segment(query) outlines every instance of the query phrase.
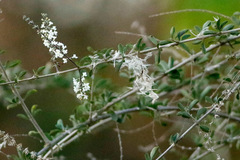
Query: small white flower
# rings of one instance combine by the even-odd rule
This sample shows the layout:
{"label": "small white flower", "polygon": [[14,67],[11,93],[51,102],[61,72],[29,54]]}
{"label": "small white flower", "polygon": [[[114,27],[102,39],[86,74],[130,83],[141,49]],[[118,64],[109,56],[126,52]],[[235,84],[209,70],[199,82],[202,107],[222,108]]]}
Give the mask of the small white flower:
{"label": "small white flower", "polygon": [[16,145],[18,146],[17,147],[16,146],[17,150],[22,150],[22,144],[20,143]]}
{"label": "small white flower", "polygon": [[83,99],[88,99],[88,95],[84,95]]}
{"label": "small white flower", "polygon": [[128,70],[132,76],[136,78],[134,82],[134,86],[132,87],[139,89],[139,93],[147,96],[151,98],[153,104],[158,98],[158,96],[155,92],[154,94],[152,87],[154,83],[154,81],[152,77],[148,75],[148,66],[146,63],[147,59],[149,58],[152,53],[150,53],[143,59],[140,58],[136,55],[131,55],[126,58],[125,57],[125,62],[123,63],[121,68],[126,67],[128,68]]}
{"label": "small white flower", "polygon": [[40,154],[37,158],[37,160],[42,160],[42,156]]}
{"label": "small white flower", "polygon": [[63,63],[67,63],[67,58],[63,58],[62,61],[63,59]]}
{"label": "small white flower", "polygon": [[25,148],[23,151],[24,154],[27,155],[29,154],[29,152],[28,148]]}
{"label": "small white flower", "polygon": [[75,55],[77,54],[73,54],[72,59],[76,59],[79,58]]}
{"label": "small white flower", "polygon": [[[41,21],[42,20],[41,28],[39,32],[43,41],[43,44],[48,48],[50,53],[53,55],[53,59],[59,58],[63,58],[64,55],[68,53],[67,47],[62,43],[60,42],[55,41],[57,37],[57,30],[56,26],[53,26],[53,22],[51,22],[49,18],[48,18],[46,14],[42,14],[43,19],[42,17]],[[66,62],[65,60],[62,61]]]}
{"label": "small white flower", "polygon": [[116,59],[120,56],[120,52],[119,51],[115,51],[113,57],[114,62],[113,60],[114,63],[115,64],[113,64],[115,68]]}
{"label": "small white flower", "polygon": [[31,158],[35,158],[37,156],[36,152],[32,151],[31,153],[30,151],[31,157]]}
{"label": "small white flower", "polygon": [[90,90],[90,86],[89,83],[84,82],[85,80],[86,75],[87,77],[87,73],[85,72],[83,72],[81,76],[81,82],[80,79],[73,78],[73,89],[76,94],[76,97],[81,100],[82,99],[88,99],[88,95],[85,93]]}
{"label": "small white flower", "polygon": [[82,77],[86,77],[87,75],[86,71],[85,73],[84,71],[82,74]]}

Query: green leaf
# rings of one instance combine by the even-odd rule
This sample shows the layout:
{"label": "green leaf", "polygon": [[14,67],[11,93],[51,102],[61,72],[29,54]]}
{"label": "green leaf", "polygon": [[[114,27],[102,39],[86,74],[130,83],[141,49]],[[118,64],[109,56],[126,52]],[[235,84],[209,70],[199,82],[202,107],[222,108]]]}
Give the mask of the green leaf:
{"label": "green leaf", "polygon": [[65,128],[63,124],[63,123],[62,119],[60,119],[56,122],[58,123],[54,126],[57,128],[61,130],[64,130]]}
{"label": "green leaf", "polygon": [[179,133],[175,133],[177,134],[171,135],[170,140],[171,143],[176,143],[178,141],[179,137]]}
{"label": "green leaf", "polygon": [[5,50],[1,50],[0,48],[0,55],[4,54],[5,52]]}
{"label": "green leaf", "polygon": [[124,52],[124,48],[122,44],[119,44],[118,46],[118,50],[122,55]]}
{"label": "green leaf", "polygon": [[200,125],[200,129],[203,131],[208,133],[210,131],[209,127],[208,127],[204,125]]}
{"label": "green leaf", "polygon": [[179,46],[181,47],[190,54],[192,54],[190,50],[186,44],[182,43],[180,43]]}
{"label": "green leaf", "polygon": [[211,80],[216,80],[220,78],[220,74],[218,73],[213,73],[205,77],[208,79]]}
{"label": "green leaf", "polygon": [[17,117],[25,120],[29,120],[29,118],[24,114],[17,114]]}
{"label": "green leaf", "polygon": [[86,57],[81,58],[79,62],[77,63],[80,65],[87,65],[91,64],[92,61],[90,57],[88,56],[84,56]]}
{"label": "green leaf", "polygon": [[168,69],[169,70],[168,64],[164,61],[162,61],[164,60],[160,61],[160,65],[163,69],[165,73]]}
{"label": "green leaf", "polygon": [[92,53],[96,52],[95,51],[91,46],[87,46],[87,51],[88,51]]}
{"label": "green leaf", "polygon": [[159,148],[158,146],[156,147],[155,147],[151,150],[150,154],[150,158],[153,159],[157,154],[157,152]]}
{"label": "green leaf", "polygon": [[235,66],[234,68],[238,70],[240,70],[240,66]]}
{"label": "green leaf", "polygon": [[105,79],[101,79],[99,80],[98,80],[95,86],[97,88],[104,88],[106,85],[107,84],[107,80]]}
{"label": "green leaf", "polygon": [[233,24],[229,24],[225,26],[222,30],[222,31],[226,31],[230,30],[234,28],[234,25]]}
{"label": "green leaf", "polygon": [[145,43],[142,43],[142,38],[140,38],[137,43],[136,46],[136,48],[138,51],[143,50],[146,45]]}
{"label": "green leaf", "polygon": [[209,96],[205,96],[205,101],[208,103],[213,103],[213,101]]}
{"label": "green leaf", "polygon": [[185,109],[183,105],[179,102],[178,104],[178,108],[182,111],[185,111]]}
{"label": "green leaf", "polygon": [[194,26],[194,29],[199,33],[200,33],[202,29],[201,28],[200,26]]}
{"label": "green leaf", "polygon": [[187,39],[192,35],[189,34],[187,34],[183,36],[181,40],[183,40]]}
{"label": "green leaf", "polygon": [[12,68],[20,64],[22,62],[19,60],[13,60],[15,61],[11,61],[7,63],[6,68]]}
{"label": "green leaf", "polygon": [[200,108],[197,112],[196,118],[199,119],[201,116],[202,115],[206,113],[207,111],[207,109],[203,107],[204,108]]}
{"label": "green leaf", "polygon": [[179,71],[175,69],[176,70],[172,70],[169,74],[169,77],[172,79],[181,79],[181,75]]}
{"label": "green leaf", "polygon": [[18,75],[18,78],[20,79],[28,72],[24,71],[20,71]]}
{"label": "green leaf", "polygon": [[240,25],[240,19],[238,17],[234,16],[232,16],[232,20],[236,25]]}
{"label": "green leaf", "polygon": [[157,45],[158,43],[158,38],[157,40],[154,36],[150,35],[149,37],[148,35],[148,38],[153,44]]}
{"label": "green leaf", "polygon": [[175,33],[175,27],[173,26],[170,31],[170,37],[173,38]]}
{"label": "green leaf", "polygon": [[191,43],[195,45],[202,43],[201,42],[203,41],[201,40],[196,40]]}
{"label": "green leaf", "polygon": [[37,109],[37,105],[33,105],[31,108],[31,113],[32,113]]}
{"label": "green leaf", "polygon": [[228,21],[224,21],[221,25],[220,28],[222,29],[224,25],[225,25],[229,22]]}
{"label": "green leaf", "polygon": [[194,143],[199,147],[202,147],[203,146],[202,141],[202,137],[200,136],[196,136],[195,134],[193,141],[194,139]]}
{"label": "green leaf", "polygon": [[236,95],[236,99],[239,100],[240,98],[239,91]]}
{"label": "green leaf", "polygon": [[37,108],[38,106],[37,105],[33,105],[31,108],[31,112],[33,116],[35,116],[40,112],[43,110]]}
{"label": "green leaf", "polygon": [[187,30],[189,29],[183,29],[185,30],[180,30],[182,31],[178,32],[177,37],[180,41],[181,37],[182,36],[189,31]]}
{"label": "green leaf", "polygon": [[170,56],[168,60],[168,67],[171,68],[174,66],[174,59]]}
{"label": "green leaf", "polygon": [[221,30],[220,19],[218,19],[216,23],[216,28],[220,31]]}
{"label": "green leaf", "polygon": [[144,157],[145,155],[145,160],[153,160],[149,157],[151,156],[147,153],[145,153]]}
{"label": "green leaf", "polygon": [[204,32],[203,35],[216,34],[217,32],[216,31],[208,30]]}
{"label": "green leaf", "polygon": [[9,104],[7,107],[8,110],[16,107],[20,104],[16,103],[12,103],[14,104]]}
{"label": "green leaf", "polygon": [[115,66],[115,70],[118,72],[119,72],[122,66],[122,64],[126,61],[122,60],[121,62],[116,62]]}
{"label": "green leaf", "polygon": [[41,74],[42,72],[46,67],[44,66],[42,66],[38,68],[35,73],[37,75]]}
{"label": "green leaf", "polygon": [[205,28],[211,25],[211,21],[209,19],[208,21],[204,23],[202,28]]}
{"label": "green leaf", "polygon": [[161,40],[163,41],[159,41],[158,44],[161,45],[165,45],[171,43],[172,43],[172,41],[166,40]]}
{"label": "green leaf", "polygon": [[115,114],[115,112],[112,112],[111,115],[112,120],[117,122],[118,118],[118,116],[119,115]]}
{"label": "green leaf", "polygon": [[199,101],[197,99],[193,100],[190,104],[188,108],[189,110],[190,111]]}
{"label": "green leaf", "polygon": [[232,79],[227,77],[222,79],[227,82],[232,82]]}
{"label": "green leaf", "polygon": [[236,147],[238,149],[240,149],[240,140],[237,140]]}
{"label": "green leaf", "polygon": [[188,112],[184,111],[181,111],[177,113],[177,116],[182,116],[184,118],[191,118],[191,116]]}
{"label": "green leaf", "polygon": [[231,123],[227,124],[225,128],[226,128],[226,131],[230,134],[232,134],[237,128],[237,124],[235,123]]}
{"label": "green leaf", "polygon": [[183,89],[180,91],[183,96],[189,99],[193,100],[193,97],[185,90]]}
{"label": "green leaf", "polygon": [[36,89],[32,89],[28,91],[25,96],[24,99],[28,98],[28,97],[37,92],[37,90]]}
{"label": "green leaf", "polygon": [[205,44],[203,42],[201,46],[202,52],[204,54],[206,54],[207,50],[206,52]]}
{"label": "green leaf", "polygon": [[35,136],[40,134],[36,131],[32,130],[33,131],[29,131],[28,134],[30,136]]}
{"label": "green leaf", "polygon": [[202,100],[211,90],[211,87],[209,86],[207,86],[202,92],[200,95],[200,99]]}
{"label": "green leaf", "polygon": [[160,49],[156,55],[155,53],[155,64],[159,64],[161,59],[161,51]]}

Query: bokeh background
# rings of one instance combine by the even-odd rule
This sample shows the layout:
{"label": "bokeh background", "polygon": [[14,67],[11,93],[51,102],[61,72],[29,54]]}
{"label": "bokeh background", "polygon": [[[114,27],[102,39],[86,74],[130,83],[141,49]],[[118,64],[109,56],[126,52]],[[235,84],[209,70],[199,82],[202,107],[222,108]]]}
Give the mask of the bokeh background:
{"label": "bokeh background", "polygon": [[[116,48],[119,43],[125,44],[130,43],[135,43],[139,37],[134,35],[118,34],[115,31],[130,32],[139,34],[153,35],[160,39],[167,39],[169,36],[169,30],[173,25],[179,31],[185,28],[192,28],[196,25],[201,25],[208,20],[212,20],[214,15],[206,13],[195,12],[191,12],[168,15],[153,18],[149,18],[150,15],[162,12],[184,9],[206,9],[214,11],[230,16],[236,11],[239,11],[240,0],[178,0],[117,0],[113,1],[107,0],[17,0],[0,0],[0,7],[2,11],[0,15],[0,48],[6,50],[8,53],[0,57],[1,61],[20,59],[22,62],[21,66],[30,73],[35,69],[46,64],[50,59],[47,48],[44,47],[40,38],[32,28],[21,18],[26,15],[40,25],[41,13],[47,13],[49,17],[57,27],[58,31],[58,40],[68,46],[69,53],[76,53],[80,58],[90,53],[85,49],[89,46],[95,49],[110,48]],[[110,124],[95,132],[84,136],[77,141],[65,148],[59,155],[59,157],[71,160],[88,159],[91,154],[98,159],[119,159],[119,148],[117,134],[113,129],[115,124]],[[43,130],[48,131],[54,128],[57,120],[61,118],[65,124],[69,124],[69,115],[73,113],[73,109],[78,103],[74,95],[69,93],[64,88],[45,89],[41,89],[27,101],[27,105],[37,104],[44,111],[36,118]],[[152,128],[150,127],[135,134],[122,134],[123,149],[124,159],[144,159],[144,150],[147,151],[147,147],[153,143]],[[22,113],[21,107],[10,110],[6,109],[2,101],[0,104],[0,130],[4,130],[12,135],[17,134],[25,134],[33,128],[31,124],[16,117],[16,113]],[[159,124],[155,124],[155,131],[157,138],[162,136],[160,149],[165,149],[168,145],[168,136],[177,131],[183,126],[187,127],[189,124],[183,121],[176,121],[171,123],[171,127],[163,127]],[[145,116],[137,115],[133,115],[132,119],[127,121],[119,126],[122,129],[128,130],[140,127],[149,123],[153,120]],[[37,140],[27,137],[16,137],[18,142],[22,142],[24,146],[29,146],[30,150],[38,150],[42,147]],[[218,151],[225,159],[234,159],[240,152],[236,150],[224,148]],[[180,155],[187,155],[192,152],[177,150],[177,154],[167,154],[166,159],[178,159]],[[208,159],[215,159],[215,156],[205,158]],[[5,159],[0,153],[0,159]],[[48,82],[48,78],[42,81]],[[115,73],[107,72],[110,75]],[[5,152],[12,152],[10,149]],[[70,65],[66,68],[74,67]],[[186,140],[186,144],[191,143]],[[114,81],[118,83],[117,78]]]}

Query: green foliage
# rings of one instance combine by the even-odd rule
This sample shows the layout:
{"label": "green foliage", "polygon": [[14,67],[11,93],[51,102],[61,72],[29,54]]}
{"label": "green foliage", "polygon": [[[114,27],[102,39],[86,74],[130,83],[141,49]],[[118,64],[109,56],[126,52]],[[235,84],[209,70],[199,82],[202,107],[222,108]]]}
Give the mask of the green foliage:
{"label": "green foliage", "polygon": [[[199,152],[204,154],[208,144],[214,147],[221,144],[231,146],[236,143],[236,148],[240,148],[240,142],[239,137],[240,133],[239,124],[231,121],[239,121],[240,111],[238,107],[240,79],[239,73],[240,67],[237,63],[239,59],[237,48],[240,43],[239,31],[232,30],[240,25],[240,12],[235,12],[232,17],[232,22],[216,17],[212,20],[208,20],[202,25],[178,31],[173,26],[170,30],[170,36],[164,40],[159,40],[157,36],[150,35],[145,38],[139,38],[135,44],[119,44],[113,48],[106,48],[98,50],[88,47],[89,55],[75,61],[76,56],[65,55],[59,46],[60,42],[53,44],[49,38],[48,29],[52,27],[50,20],[43,16],[50,26],[42,34],[42,28],[37,30],[45,44],[48,43],[52,50],[52,62],[58,71],[52,71],[48,65],[42,66],[30,73],[22,69],[20,60],[8,61],[1,68],[0,81],[1,85],[5,85],[1,91],[7,102],[2,103],[8,110],[25,104],[25,100],[38,91],[30,86],[28,81],[38,79],[33,87],[60,87],[76,97],[76,103],[72,113],[69,118],[70,126],[60,118],[52,129],[42,133],[33,120],[42,110],[36,105],[30,104],[22,106],[25,113],[18,113],[17,117],[32,123],[36,130],[29,131],[28,135],[41,138],[51,140],[51,145],[46,140],[44,148],[47,152],[51,152],[52,147],[56,144],[60,146],[71,142],[71,138],[81,134],[87,134],[98,127],[105,125],[105,120],[121,123],[131,120],[133,112],[137,112],[166,127],[165,119],[181,124],[181,131],[170,136],[171,147],[178,143],[186,135],[191,131],[194,144],[199,147]],[[59,49],[61,55],[69,61],[74,68],[67,70],[60,68],[64,64],[60,62],[56,50]],[[145,159],[150,160],[156,159],[160,151],[161,147],[154,147],[150,152],[145,154]],[[30,155],[19,150],[17,156],[12,156],[13,159],[31,159]],[[192,126],[186,130],[182,126],[188,121]],[[218,131],[227,136],[219,138]],[[127,78],[122,82],[117,76]],[[66,97],[67,107],[72,107]],[[29,24],[33,24],[29,19],[25,19]],[[163,50],[172,46],[172,50]],[[225,118],[229,120],[222,124]],[[158,123],[152,129],[155,138],[154,128]],[[49,80],[43,80],[46,76]],[[13,89],[13,95],[9,92]],[[152,43],[147,47],[148,42]],[[4,52],[0,49],[0,54]],[[187,159],[184,155],[183,159]]]}

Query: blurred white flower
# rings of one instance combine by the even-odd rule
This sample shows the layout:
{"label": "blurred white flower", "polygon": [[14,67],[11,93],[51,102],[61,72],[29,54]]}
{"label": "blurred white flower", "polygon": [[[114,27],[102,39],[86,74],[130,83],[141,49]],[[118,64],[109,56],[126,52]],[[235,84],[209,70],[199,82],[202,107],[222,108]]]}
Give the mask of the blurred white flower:
{"label": "blurred white flower", "polygon": [[86,78],[87,74],[86,72],[83,72],[81,76],[81,80],[79,79],[73,78],[73,89],[75,93],[77,98],[81,100],[84,99],[88,99],[88,95],[85,93],[90,90],[90,86],[88,82],[87,84],[85,81],[85,76]]}
{"label": "blurred white flower", "polygon": [[[147,59],[149,58],[151,53],[150,53],[143,59],[140,58],[136,55],[130,55],[124,59],[125,61],[122,65],[122,67],[120,68],[126,67],[128,68],[128,72],[129,70],[131,76],[136,78],[134,82],[134,88],[138,88],[139,90],[138,94],[143,94],[151,98],[153,103],[158,99],[158,95],[153,91],[152,87],[154,83],[154,81],[152,77],[148,75],[148,68],[146,68],[150,65],[146,64]],[[117,54],[117,52],[114,53]]]}
{"label": "blurred white flower", "polygon": [[67,58],[63,58],[62,61],[63,59],[63,63],[67,63]]}
{"label": "blurred white flower", "polygon": [[79,58],[75,55],[77,54],[73,54],[72,59],[76,59]]}
{"label": "blurred white flower", "polygon": [[[69,53],[68,52],[67,48],[63,43],[59,42],[56,41],[57,35],[57,30],[56,26],[53,26],[53,22],[47,17],[47,14],[42,13],[42,20],[41,18],[42,23],[40,28],[39,33],[40,34],[43,41],[43,44],[48,48],[50,53],[53,55],[53,59],[59,58],[63,58],[65,54]],[[63,59],[63,63],[67,63],[66,59]]]}

